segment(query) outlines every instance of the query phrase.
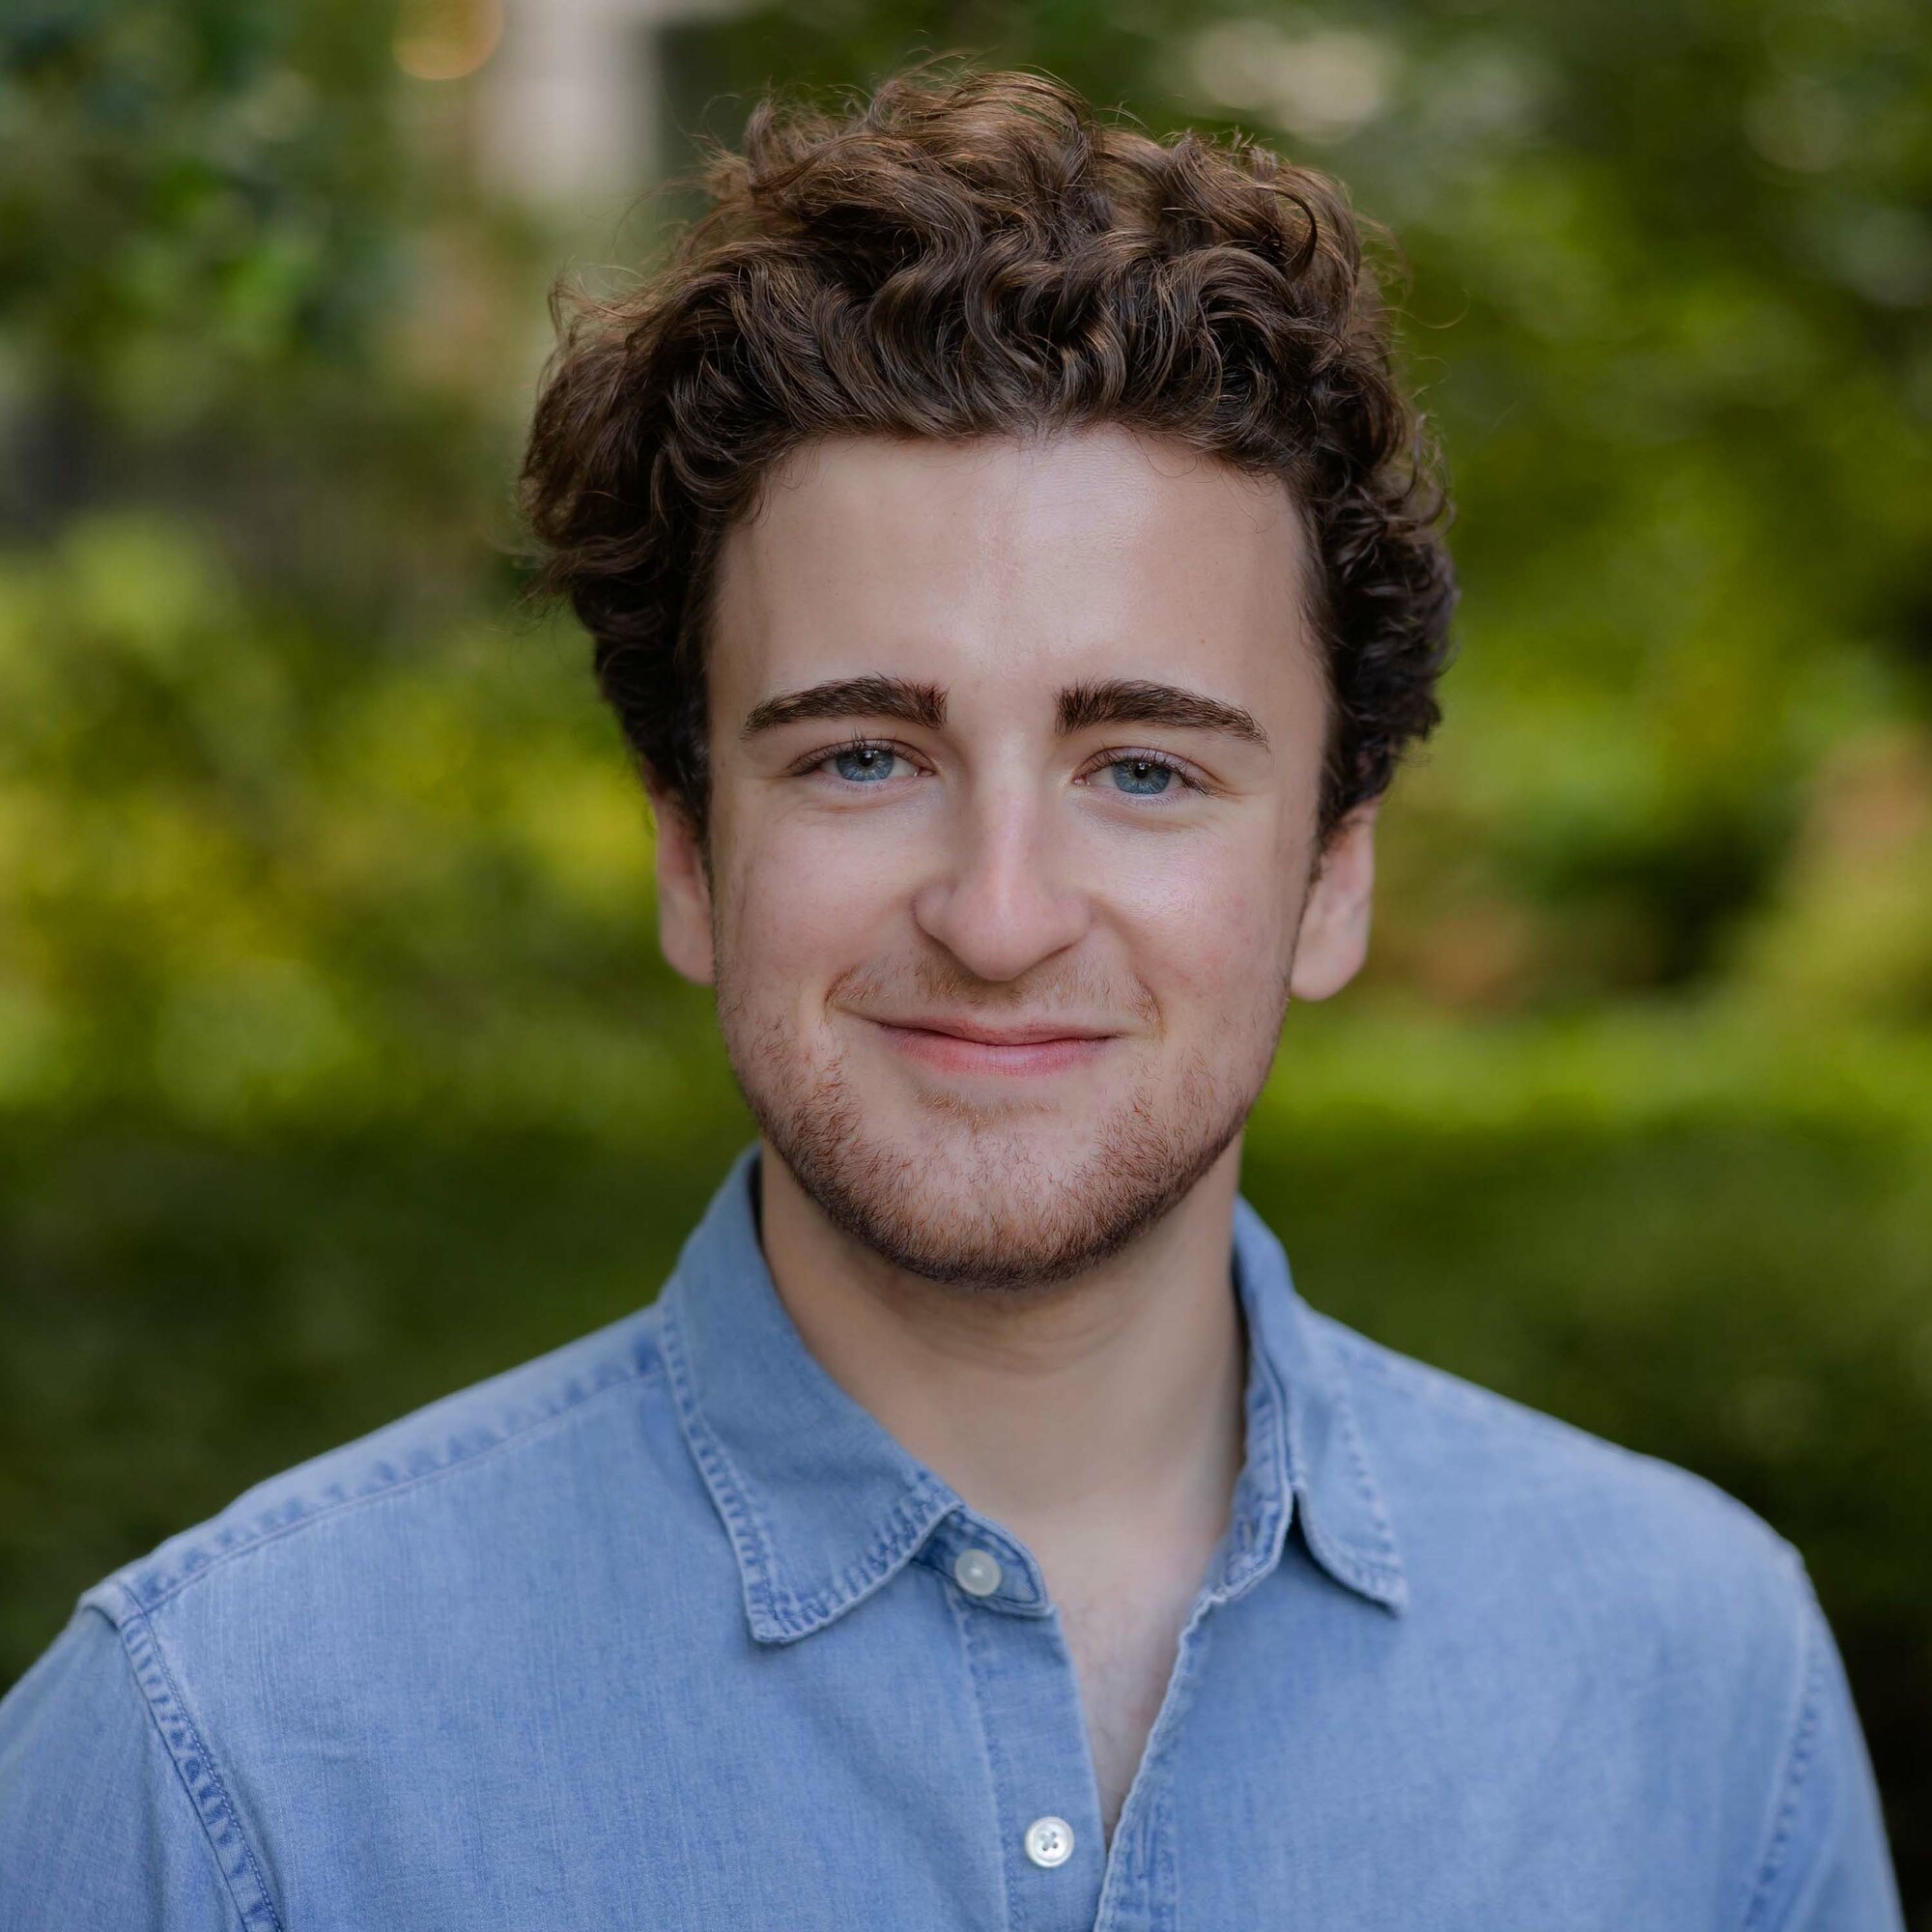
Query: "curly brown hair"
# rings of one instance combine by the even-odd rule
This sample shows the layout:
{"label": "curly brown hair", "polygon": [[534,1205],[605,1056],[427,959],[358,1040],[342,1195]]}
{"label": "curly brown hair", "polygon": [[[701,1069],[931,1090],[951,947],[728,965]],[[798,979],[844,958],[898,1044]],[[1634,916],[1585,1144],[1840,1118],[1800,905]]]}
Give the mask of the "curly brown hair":
{"label": "curly brown hair", "polygon": [[1238,136],[1222,143],[1186,130],[1164,141],[1098,118],[1068,85],[1025,71],[937,73],[929,60],[895,74],[836,115],[769,92],[753,106],[739,152],[707,140],[695,180],[712,204],[678,239],[665,267],[619,298],[599,298],[560,280],[551,296],[558,341],[543,377],[519,480],[519,502],[539,545],[534,591],[566,596],[594,641],[595,673],[641,769],[684,810],[702,838],[707,817],[705,647],[720,545],[782,458],[813,439],[860,435],[964,440],[1112,423],[1170,440],[1289,485],[1320,562],[1306,615],[1321,647],[1330,700],[1317,850],[1352,808],[1385,791],[1406,747],[1435,728],[1455,593],[1437,449],[1392,370],[1391,315],[1354,217],[1342,186]]}

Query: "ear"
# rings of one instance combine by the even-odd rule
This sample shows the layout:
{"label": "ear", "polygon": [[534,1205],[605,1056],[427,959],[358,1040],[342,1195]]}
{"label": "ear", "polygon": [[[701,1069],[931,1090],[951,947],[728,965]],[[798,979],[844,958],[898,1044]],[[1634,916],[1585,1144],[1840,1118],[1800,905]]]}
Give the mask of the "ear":
{"label": "ear", "polygon": [[713,984],[715,968],[710,883],[701,841],[686,805],[655,780],[645,781],[656,825],[656,869],[661,948],[668,962],[683,977],[698,985]]}
{"label": "ear", "polygon": [[1335,830],[1304,903],[1290,985],[1291,998],[1307,1001],[1322,1000],[1341,990],[1358,972],[1367,954],[1374,878],[1374,830],[1380,804],[1379,797],[1354,809]]}

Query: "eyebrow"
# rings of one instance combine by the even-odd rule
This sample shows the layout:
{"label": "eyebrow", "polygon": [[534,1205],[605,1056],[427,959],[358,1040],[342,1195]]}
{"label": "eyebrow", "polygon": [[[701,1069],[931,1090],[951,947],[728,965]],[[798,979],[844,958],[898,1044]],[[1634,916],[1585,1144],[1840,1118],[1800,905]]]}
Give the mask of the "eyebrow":
{"label": "eyebrow", "polygon": [[[1250,712],[1208,696],[1173,685],[1137,680],[1108,680],[1065,687],[1058,696],[1057,731],[1062,737],[1104,724],[1144,724],[1220,731],[1270,749],[1266,733]],[[748,738],[798,722],[858,717],[886,718],[934,730],[944,728],[948,696],[942,688],[883,674],[828,681],[763,700],[747,715],[740,735]]]}
{"label": "eyebrow", "polygon": [[889,676],[870,675],[829,681],[761,701],[746,716],[740,735],[748,738],[796,722],[855,717],[881,717],[936,730],[944,726],[947,696],[940,687]]}
{"label": "eyebrow", "polygon": [[1268,751],[1270,742],[1259,722],[1246,710],[1200,693],[1166,684],[1133,680],[1111,680],[1069,687],[1060,694],[1058,726],[1062,736],[1101,724],[1145,724],[1210,730],[1236,736]]}

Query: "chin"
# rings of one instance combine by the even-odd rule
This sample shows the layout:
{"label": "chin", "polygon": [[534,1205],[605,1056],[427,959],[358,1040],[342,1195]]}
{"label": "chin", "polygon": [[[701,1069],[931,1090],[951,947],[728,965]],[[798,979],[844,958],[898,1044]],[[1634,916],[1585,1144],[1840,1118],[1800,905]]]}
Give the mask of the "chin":
{"label": "chin", "polygon": [[809,1197],[842,1232],[908,1273],[970,1290],[1009,1292],[1065,1281],[1099,1264],[1163,1218],[1202,1179],[1239,1131],[1254,1096],[1220,1094],[1198,1065],[1177,1094],[1135,1093],[1108,1107],[1081,1106],[1082,1132],[1061,1111],[980,1106],[954,1096],[888,1097],[861,1092],[838,1071],[787,1078],[769,1057],[740,1068],[740,1085],[767,1138]]}

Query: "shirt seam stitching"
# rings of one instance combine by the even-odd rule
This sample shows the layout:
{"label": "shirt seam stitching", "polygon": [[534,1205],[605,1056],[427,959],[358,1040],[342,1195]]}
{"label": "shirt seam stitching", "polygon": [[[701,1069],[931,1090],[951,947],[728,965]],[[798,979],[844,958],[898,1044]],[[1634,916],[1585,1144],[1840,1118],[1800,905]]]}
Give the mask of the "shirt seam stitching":
{"label": "shirt seam stitching", "polygon": [[[123,1583],[129,1608],[127,1620],[116,1627],[116,1634],[148,1712],[201,1828],[243,1928],[259,1922],[265,1912],[269,1925],[280,1932],[282,1923],[246,1831],[227,1792],[226,1785],[165,1658],[165,1654],[148,1614]],[[253,1887],[253,1902],[245,1904],[213,1828],[210,1813],[190,1781],[187,1766],[198,1760],[214,1794],[213,1812],[234,1833]],[[176,1712],[189,1747],[185,1756],[173,1741],[130,1635],[134,1625],[162,1685],[161,1694]]]}
{"label": "shirt seam stitching", "polygon": [[[1332,1352],[1327,1361],[1317,1361],[1345,1447],[1352,1479],[1375,1537],[1372,1542],[1323,1522],[1310,1483],[1291,1395],[1287,1435],[1293,1461],[1292,1479],[1294,1490],[1310,1507],[1303,1510],[1303,1536],[1320,1560],[1337,1574],[1341,1581],[1370,1596],[1384,1607],[1398,1612],[1407,1604],[1406,1571],[1369,1463],[1344,1364]],[[1317,1350],[1327,1338],[1313,1330],[1309,1338]]]}
{"label": "shirt seam stitching", "polygon": [[942,1582],[961,1641],[974,1692],[975,1718],[988,1768],[1001,1852],[999,1863],[1002,1907],[1001,1923],[1011,1932],[1024,1932],[1028,1916],[1021,1889],[1013,1884],[1020,1821],[1011,1811],[1007,1797],[1006,1756],[986,1718],[985,1664],[982,1633],[977,1625],[978,1610],[965,1605],[963,1595],[950,1579]]}
{"label": "shirt seam stitching", "polygon": [[924,1504],[940,1500],[937,1490],[926,1485],[896,1499],[884,1524],[876,1531],[859,1558],[840,1571],[829,1584],[806,1598],[786,1588],[781,1591],[798,1620],[794,1634],[805,1634],[824,1625],[882,1583],[888,1574],[917,1550],[939,1520],[921,1521]]}
{"label": "shirt seam stitching", "polygon": [[1255,1537],[1243,1587],[1249,1587],[1280,1563],[1294,1511],[1293,1502],[1299,1470],[1292,1412],[1279,1368],[1264,1350],[1260,1353],[1259,1390],[1265,1412],[1262,1420],[1264,1438],[1276,1449],[1269,1462],[1271,1492],[1266,1499],[1268,1510],[1266,1541]]}
{"label": "shirt seam stitching", "polygon": [[1766,1914],[1775,1885],[1783,1872],[1792,1846],[1798,1813],[1821,1733],[1826,1673],[1824,1650],[1811,1616],[1801,1606],[1802,1695],[1778,1782],[1779,1797],[1767,1844],[1741,1925],[1741,1932],[1750,1932],[1767,1923]]}
{"label": "shirt seam stitching", "polygon": [[768,1519],[757,1503],[757,1493],[710,1423],[697,1393],[675,1307],[667,1304],[661,1335],[662,1356],[685,1437],[721,1513],[742,1568],[749,1608],[754,1618],[787,1641],[813,1634],[875,1588],[911,1552],[916,1551],[938,1520],[931,1506],[948,1503],[942,1490],[928,1479],[897,1497],[857,1558],[840,1569],[826,1585],[804,1597],[780,1578],[777,1551]]}
{"label": "shirt seam stitching", "polygon": [[1367,1551],[1357,1545],[1353,1553],[1360,1559],[1400,1576],[1403,1570],[1393,1527],[1368,1463],[1366,1447],[1354,1410],[1353,1401],[1344,1381],[1337,1378],[1335,1403],[1359,1495],[1375,1531],[1376,1548]]}
{"label": "shirt seam stitching", "polygon": [[[776,1584],[769,1532],[728,1452],[716,1437],[697,1402],[675,1306],[667,1305],[662,1333],[663,1360],[682,1431],[714,1500],[724,1516],[726,1531],[745,1575],[748,1603],[755,1620],[760,1610],[770,1626],[786,1634],[797,1634],[782,1600],[790,1595]],[[749,1603],[754,1591],[758,1602]]]}
{"label": "shirt seam stitching", "polygon": [[420,1471],[374,1490],[328,1500],[288,1522],[258,1531],[242,1544],[215,1553],[190,1575],[178,1577],[152,1597],[137,1594],[124,1572],[114,1578],[143,1616],[161,1608],[230,1563],[324,1521],[333,1520],[359,1507],[399,1496],[442,1478],[476,1466],[502,1450],[526,1441],[539,1432],[576,1416],[601,1397],[621,1389],[641,1389],[665,1375],[661,1361],[648,1369],[624,1368],[615,1378],[568,1401],[552,1414],[535,1417],[468,1453],[461,1454],[432,1469]]}

